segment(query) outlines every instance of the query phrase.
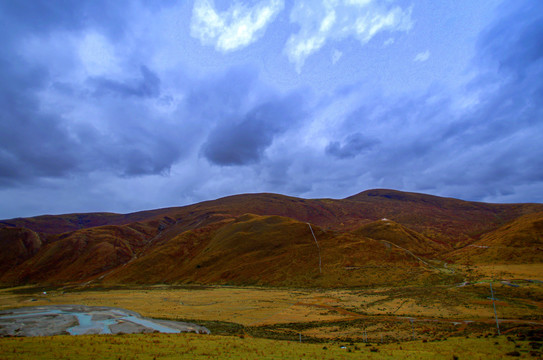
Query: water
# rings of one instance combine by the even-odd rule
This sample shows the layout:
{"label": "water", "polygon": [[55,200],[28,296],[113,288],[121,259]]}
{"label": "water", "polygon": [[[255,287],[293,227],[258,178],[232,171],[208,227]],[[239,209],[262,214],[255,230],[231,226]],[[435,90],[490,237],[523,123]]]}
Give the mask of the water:
{"label": "water", "polygon": [[[110,326],[124,321],[141,325],[154,331],[165,333],[180,333],[180,330],[156,323],[151,320],[135,316],[122,311],[118,309],[94,310],[87,312],[72,311],[60,309],[51,309],[47,310],[37,309],[34,312],[28,311],[18,314],[0,315],[0,320],[6,319],[27,318],[47,315],[74,316],[78,320],[78,325],[67,328],[66,331],[71,335],[94,334],[112,334]],[[93,315],[102,315],[105,319],[93,320]],[[48,319],[43,319],[43,321],[48,321]]]}
{"label": "water", "polygon": [[85,334],[90,332],[100,334],[112,334],[111,330],[109,326],[119,323],[121,321],[126,321],[138,324],[156,331],[164,333],[180,333],[180,330],[165,326],[146,319],[140,318],[130,315],[111,319],[97,320],[92,320],[92,315],[84,313],[75,313],[71,312],[66,314],[75,315],[79,321],[79,325],[66,329],[72,335],[78,335]]}
{"label": "water", "polygon": [[73,315],[77,317],[79,325],[66,329],[72,335],[79,335],[89,333],[106,334],[110,334],[112,333],[109,326],[117,323],[116,319],[106,319],[97,321],[93,321],[91,314],[76,312],[68,312],[65,314]]}

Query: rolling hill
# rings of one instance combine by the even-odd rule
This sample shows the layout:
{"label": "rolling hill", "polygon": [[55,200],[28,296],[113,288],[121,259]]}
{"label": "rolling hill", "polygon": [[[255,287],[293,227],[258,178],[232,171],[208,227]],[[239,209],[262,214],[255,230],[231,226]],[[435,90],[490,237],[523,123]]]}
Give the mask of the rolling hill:
{"label": "rolling hill", "polygon": [[330,287],[341,286],[365,286],[375,284],[414,284],[445,281],[452,275],[439,266],[445,261],[462,263],[469,261],[508,263],[543,263],[541,247],[543,204],[494,204],[471,202],[422,194],[380,189],[366,191],[344,199],[304,199],[274,194],[243,194],[186,206],[123,214],[101,213],[52,215],[4,220],[0,221],[0,284],[80,284],[85,283],[126,284],[184,283]]}
{"label": "rolling hill", "polygon": [[462,263],[470,262],[479,263],[525,264],[534,263],[541,263],[543,258],[543,212],[539,212],[522,216],[484,235],[477,241],[451,253],[450,258]]}

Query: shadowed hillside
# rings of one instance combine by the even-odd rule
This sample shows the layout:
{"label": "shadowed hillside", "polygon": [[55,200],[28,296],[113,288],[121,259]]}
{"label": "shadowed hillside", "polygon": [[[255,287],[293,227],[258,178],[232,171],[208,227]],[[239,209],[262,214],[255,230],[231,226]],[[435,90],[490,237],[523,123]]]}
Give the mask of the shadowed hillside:
{"label": "shadowed hillside", "polygon": [[37,233],[31,230],[24,228],[0,228],[0,274],[5,272],[25,261],[30,258],[38,252],[42,245],[42,241]]}
{"label": "shadowed hillside", "polygon": [[[106,213],[52,215],[0,221],[0,282],[4,284],[47,283],[158,283],[255,284],[285,286],[362,286],[374,284],[413,283],[441,281],[451,274],[435,265],[446,259],[461,263],[465,261],[539,262],[540,221],[543,204],[487,204],[391,190],[369,190],[342,200],[326,199],[303,199],[274,194],[248,194],[232,196],[182,207],[144,211],[125,215]],[[479,252],[485,243],[492,243],[494,251]],[[311,223],[318,241],[318,248],[307,223]],[[319,249],[322,263],[322,274],[319,270]]]}
{"label": "shadowed hillside", "polygon": [[135,224],[130,226],[108,226],[91,228],[64,234],[49,238],[49,242],[43,246],[31,257],[27,257],[27,260],[5,272],[1,278],[1,282],[12,283],[60,283],[76,281],[83,281],[97,274],[124,264],[134,257],[137,251],[145,245],[152,233],[150,229]]}
{"label": "shadowed hillside", "polygon": [[128,224],[140,221],[144,221],[159,217],[169,213],[172,209],[167,208],[157,210],[145,211],[128,214],[102,213],[73,214],[57,215],[48,215],[26,218],[18,218],[0,221],[0,227],[22,227],[30,229],[34,231],[49,234],[56,234],[105,225],[121,225]]}

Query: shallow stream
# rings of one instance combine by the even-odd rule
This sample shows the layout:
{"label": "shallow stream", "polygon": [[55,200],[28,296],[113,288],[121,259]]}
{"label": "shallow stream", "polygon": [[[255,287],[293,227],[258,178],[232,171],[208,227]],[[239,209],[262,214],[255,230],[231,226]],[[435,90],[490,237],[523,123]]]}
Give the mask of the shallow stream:
{"label": "shallow stream", "polygon": [[0,312],[0,335],[25,336],[41,336],[63,334],[79,335],[86,334],[136,333],[147,332],[178,333],[188,331],[200,333],[209,333],[209,329],[193,324],[144,318],[132,311],[117,308],[84,306],[78,305],[63,305],[57,306],[29,307]]}

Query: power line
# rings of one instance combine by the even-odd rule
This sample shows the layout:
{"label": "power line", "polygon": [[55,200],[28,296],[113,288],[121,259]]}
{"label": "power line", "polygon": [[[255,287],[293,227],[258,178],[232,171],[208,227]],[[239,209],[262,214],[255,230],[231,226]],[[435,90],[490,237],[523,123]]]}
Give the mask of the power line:
{"label": "power line", "polygon": [[317,246],[319,255],[319,272],[322,273],[322,268],[321,263],[322,263],[321,259],[321,255],[320,248],[314,233],[311,226],[309,222],[307,223],[310,229]]}
{"label": "power line", "polygon": [[497,315],[495,302],[496,298],[495,300],[492,287],[492,282],[490,282],[491,298],[492,300],[495,317],[496,322],[497,330],[498,335],[502,335],[500,333],[499,323]]}

